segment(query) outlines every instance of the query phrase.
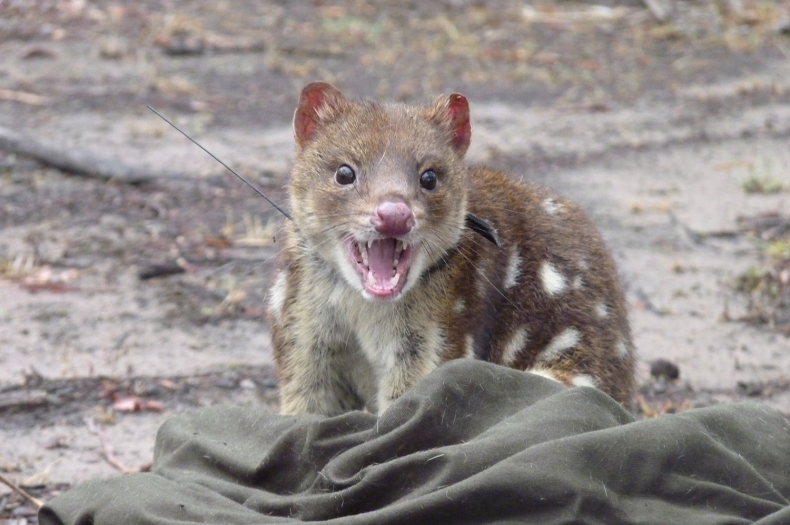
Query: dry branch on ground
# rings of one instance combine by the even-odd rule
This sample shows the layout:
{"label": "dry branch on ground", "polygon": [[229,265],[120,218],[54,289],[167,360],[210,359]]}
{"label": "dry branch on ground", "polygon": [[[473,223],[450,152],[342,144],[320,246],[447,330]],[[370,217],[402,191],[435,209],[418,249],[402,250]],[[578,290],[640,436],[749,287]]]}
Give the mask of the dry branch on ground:
{"label": "dry branch on ground", "polygon": [[60,170],[67,173],[104,180],[112,180],[134,185],[144,185],[167,179],[186,179],[188,175],[180,173],[155,170],[146,167],[130,165],[114,158],[97,156],[88,152],[53,146],[24,133],[0,126],[0,150],[31,158],[43,164]]}

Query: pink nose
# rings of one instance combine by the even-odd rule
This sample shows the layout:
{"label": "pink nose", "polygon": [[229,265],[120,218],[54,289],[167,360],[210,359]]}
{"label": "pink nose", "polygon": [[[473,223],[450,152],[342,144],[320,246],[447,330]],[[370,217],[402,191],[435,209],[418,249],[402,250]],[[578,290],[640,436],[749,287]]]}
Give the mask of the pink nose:
{"label": "pink nose", "polygon": [[404,235],[410,232],[415,223],[413,214],[410,208],[404,202],[398,202],[386,201],[379,204],[376,208],[370,220],[375,229],[380,233],[392,237],[396,237]]}

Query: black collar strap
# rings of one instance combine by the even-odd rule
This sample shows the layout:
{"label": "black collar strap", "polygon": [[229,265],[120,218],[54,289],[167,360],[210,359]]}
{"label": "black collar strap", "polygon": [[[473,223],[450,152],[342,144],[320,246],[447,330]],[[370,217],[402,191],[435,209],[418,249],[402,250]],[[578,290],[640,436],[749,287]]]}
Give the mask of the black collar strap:
{"label": "black collar strap", "polygon": [[475,215],[468,213],[465,218],[466,226],[470,228],[473,231],[481,235],[498,247],[502,246],[496,229],[486,221]]}

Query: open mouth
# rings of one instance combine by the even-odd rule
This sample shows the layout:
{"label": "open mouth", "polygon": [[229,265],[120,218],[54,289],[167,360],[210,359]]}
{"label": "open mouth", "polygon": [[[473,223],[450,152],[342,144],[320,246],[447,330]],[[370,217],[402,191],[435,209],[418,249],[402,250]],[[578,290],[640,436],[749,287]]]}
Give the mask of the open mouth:
{"label": "open mouth", "polygon": [[394,238],[385,238],[363,242],[351,241],[347,243],[350,258],[354,266],[360,275],[363,286],[372,296],[385,299],[395,297],[402,291],[411,263],[412,248],[409,244]]}

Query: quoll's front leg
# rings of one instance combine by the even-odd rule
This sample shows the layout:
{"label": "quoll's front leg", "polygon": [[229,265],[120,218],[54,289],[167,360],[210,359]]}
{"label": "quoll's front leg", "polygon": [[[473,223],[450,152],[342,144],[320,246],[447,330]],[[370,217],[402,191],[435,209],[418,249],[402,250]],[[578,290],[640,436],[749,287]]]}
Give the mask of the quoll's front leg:
{"label": "quoll's front leg", "polygon": [[444,344],[444,338],[439,327],[435,326],[422,330],[407,333],[404,337],[395,340],[382,348],[385,359],[379,381],[377,400],[379,416],[386,411],[392,403],[417,382],[435,369],[440,363],[440,353]]}
{"label": "quoll's front leg", "polygon": [[303,300],[288,301],[288,293],[302,294],[302,289],[288,290],[286,277],[284,272],[279,275],[272,288],[268,309],[268,316],[271,329],[274,358],[276,363],[280,390],[280,412],[285,415],[317,414],[334,415],[365,407],[357,387],[361,381],[354,381],[354,376],[370,376],[369,364],[360,357],[357,349],[348,345],[350,338],[344,338],[341,329],[331,321],[331,316],[319,316],[315,311],[298,306],[309,302]]}
{"label": "quoll's front leg", "polygon": [[364,402],[349,381],[348,375],[353,372],[353,365],[343,358],[342,350],[328,346],[315,338],[311,341],[280,341],[274,336],[280,382],[280,412],[284,415],[319,414],[330,416],[363,408]]}

